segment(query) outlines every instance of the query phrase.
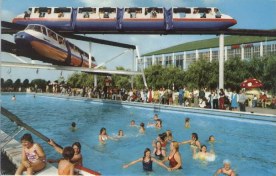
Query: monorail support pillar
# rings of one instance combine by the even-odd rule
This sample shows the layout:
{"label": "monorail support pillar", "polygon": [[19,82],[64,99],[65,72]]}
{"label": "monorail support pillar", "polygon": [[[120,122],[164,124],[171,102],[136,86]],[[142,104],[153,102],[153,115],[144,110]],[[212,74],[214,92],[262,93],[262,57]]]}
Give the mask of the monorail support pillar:
{"label": "monorail support pillar", "polygon": [[219,90],[220,88],[224,89],[224,34],[220,34],[219,37]]}

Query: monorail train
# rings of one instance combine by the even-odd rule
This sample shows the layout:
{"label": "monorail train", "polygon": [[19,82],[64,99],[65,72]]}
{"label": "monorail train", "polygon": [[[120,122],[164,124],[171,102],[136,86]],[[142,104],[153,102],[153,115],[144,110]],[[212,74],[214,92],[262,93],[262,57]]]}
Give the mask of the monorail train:
{"label": "monorail train", "polygon": [[[30,24],[22,31],[16,33],[15,38],[16,47],[17,55],[27,56],[31,55],[35,55],[37,60],[41,60],[42,61],[59,65],[73,66],[84,67],[89,67],[89,55],[84,51],[50,29],[43,25],[37,24]],[[96,65],[95,59],[91,56],[91,67],[95,67]]]}
{"label": "monorail train", "polygon": [[104,7],[100,8],[92,7],[80,7],[76,8],[68,7],[31,7],[24,13],[19,15],[13,19],[13,23],[26,25],[31,24],[41,24],[53,29],[81,32],[92,31],[152,31],[156,30],[163,31],[161,30],[168,31],[173,30],[177,31],[194,30],[215,30],[226,29],[236,24],[238,22],[230,16],[225,14],[222,14],[218,8],[210,7],[203,8],[199,7],[175,7],[170,9],[159,7],[142,7],[120,8]]}

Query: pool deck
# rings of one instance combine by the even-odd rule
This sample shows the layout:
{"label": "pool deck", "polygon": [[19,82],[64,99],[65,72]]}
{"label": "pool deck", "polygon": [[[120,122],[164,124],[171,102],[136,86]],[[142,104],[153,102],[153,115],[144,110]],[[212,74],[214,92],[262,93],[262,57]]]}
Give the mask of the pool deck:
{"label": "pool deck", "polygon": [[[21,162],[22,144],[17,141],[14,139],[8,140],[11,138],[6,133],[1,130],[0,129],[1,152],[8,157],[11,162],[18,168]],[[46,168],[41,171],[36,173],[35,175],[52,175],[50,176],[58,175],[58,173],[57,168],[48,163],[47,162]],[[4,148],[3,146],[4,144]]]}

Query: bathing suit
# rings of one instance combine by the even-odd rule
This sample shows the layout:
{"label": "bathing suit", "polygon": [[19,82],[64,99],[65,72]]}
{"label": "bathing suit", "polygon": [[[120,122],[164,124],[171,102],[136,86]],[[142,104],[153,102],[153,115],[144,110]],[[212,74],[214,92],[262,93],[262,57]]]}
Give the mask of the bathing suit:
{"label": "bathing suit", "polygon": [[37,144],[33,144],[32,151],[28,151],[25,149],[24,149],[26,156],[31,163],[34,163],[38,161],[38,157],[40,157],[36,155],[38,154],[34,151],[36,151]]}
{"label": "bathing suit", "polygon": [[161,146],[162,148],[166,148],[167,142],[168,141],[163,141],[165,142],[161,142]]}
{"label": "bathing suit", "polygon": [[164,156],[162,155],[162,151],[160,151],[160,155],[159,153],[158,155],[156,150],[155,155],[156,156],[158,160],[163,160]]}
{"label": "bathing suit", "polygon": [[230,171],[230,173],[226,173],[227,171],[223,168],[220,169],[221,173],[222,174],[223,174],[227,176],[232,176],[230,175],[234,172],[233,171],[232,169],[228,170]]}
{"label": "bathing suit", "polygon": [[143,170],[146,171],[152,171],[152,160],[151,159],[147,162],[144,161],[144,158],[142,163],[143,165]]}
{"label": "bathing suit", "polygon": [[109,138],[105,135],[101,135],[101,139],[104,141],[108,139]]}
{"label": "bathing suit", "polygon": [[[168,156],[169,164],[170,168],[173,168],[178,164],[174,157],[175,153],[174,154],[172,157],[173,158],[169,158]],[[182,167],[177,168],[180,169],[182,169]]]}

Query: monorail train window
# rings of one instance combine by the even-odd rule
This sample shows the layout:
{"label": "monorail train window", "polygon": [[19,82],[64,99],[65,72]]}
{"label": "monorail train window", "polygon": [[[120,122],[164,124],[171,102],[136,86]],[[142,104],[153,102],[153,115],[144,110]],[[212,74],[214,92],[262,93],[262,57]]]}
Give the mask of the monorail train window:
{"label": "monorail train window", "polygon": [[45,17],[46,13],[48,14],[51,13],[51,8],[41,7],[39,8],[35,8],[34,13],[39,13],[39,17]]}
{"label": "monorail train window", "polygon": [[41,26],[35,25],[33,26],[33,30],[38,32],[42,33],[42,31]]}
{"label": "monorail train window", "polygon": [[163,12],[163,8],[158,8],[152,7],[150,8],[146,8],[145,10],[145,14],[146,16],[149,12],[150,14],[150,18],[157,18],[157,14],[162,14]]}
{"label": "monorail train window", "polygon": [[191,14],[191,9],[189,8],[174,8],[173,11],[173,13],[178,14],[179,14],[180,19],[181,18],[186,17],[186,14]]}
{"label": "monorail train window", "polygon": [[130,15],[130,18],[136,18],[136,14],[142,14],[142,8],[126,8],[125,11],[126,12]]}
{"label": "monorail train window", "polygon": [[58,36],[58,40],[59,44],[64,44],[64,39],[60,36]]}
{"label": "monorail train window", "polygon": [[103,18],[109,18],[111,13],[116,13],[116,8],[100,8],[99,11],[102,15],[103,13]]}
{"label": "monorail train window", "polygon": [[48,30],[48,36],[53,39],[56,40],[57,40],[57,36],[56,33],[55,33],[49,29]]}
{"label": "monorail train window", "polygon": [[42,33],[47,36],[46,28],[43,26],[41,26],[42,30]]}
{"label": "monorail train window", "polygon": [[221,14],[219,10],[220,9],[215,8],[214,10],[215,14],[216,19],[217,18],[221,18]]}
{"label": "monorail train window", "polygon": [[24,18],[26,18],[30,17],[30,16],[32,12],[32,8],[29,8],[28,10],[24,12]]}

